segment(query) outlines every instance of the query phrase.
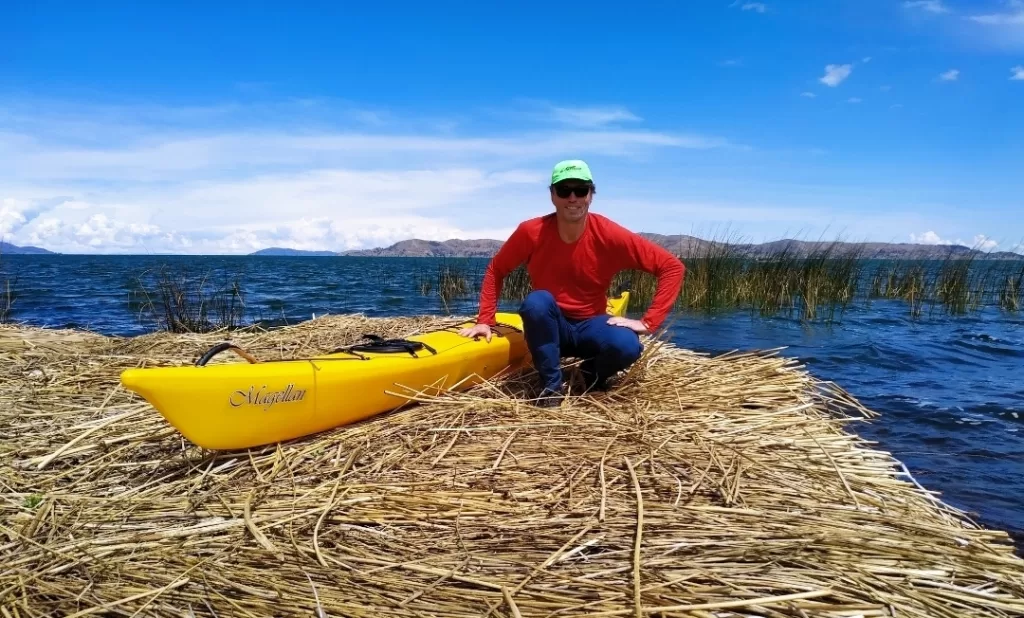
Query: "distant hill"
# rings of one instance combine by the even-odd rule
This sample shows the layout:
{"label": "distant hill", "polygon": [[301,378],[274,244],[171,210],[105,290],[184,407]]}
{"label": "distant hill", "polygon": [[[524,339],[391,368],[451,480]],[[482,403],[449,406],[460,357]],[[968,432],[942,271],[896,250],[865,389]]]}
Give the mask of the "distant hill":
{"label": "distant hill", "polygon": [[54,254],[54,252],[41,248],[33,246],[27,246],[21,247],[6,242],[0,241],[0,255],[9,254]]}
{"label": "distant hill", "polygon": [[[712,249],[740,253],[754,258],[788,252],[797,257],[805,257],[814,252],[828,249],[833,257],[855,251],[865,258],[884,259],[942,259],[949,256],[964,257],[972,255],[977,258],[997,260],[1022,260],[1022,254],[1005,251],[987,253],[961,245],[931,245],[904,243],[882,243],[878,242],[858,243],[826,241],[821,242],[787,239],[758,244],[714,242],[688,235],[667,235],[645,232],[640,235],[684,258],[706,256]],[[272,247],[250,253],[259,256],[322,256],[327,257],[346,256],[391,257],[467,257],[488,258],[493,256],[503,244],[504,240],[482,239],[435,241],[409,238],[386,247],[338,252],[325,250],[302,250],[283,247]],[[57,255],[50,250],[33,246],[20,246],[0,241],[0,256],[16,254]]]}
{"label": "distant hill", "polygon": [[469,240],[456,239],[444,241],[431,241],[416,239],[411,239],[396,243],[386,248],[378,248],[366,250],[354,250],[346,251],[341,255],[352,256],[410,257],[492,257],[502,245],[504,241],[491,239]]}
{"label": "distant hill", "polygon": [[269,256],[336,256],[340,254],[332,251],[317,251],[303,250],[275,247],[271,247],[251,253],[250,255]]}
{"label": "distant hill", "polygon": [[[687,235],[665,235],[653,233],[641,233],[640,235],[684,258],[706,256],[713,251],[726,250],[755,258],[787,252],[797,257],[805,257],[814,252],[828,250],[834,257],[857,251],[862,257],[877,259],[942,259],[950,256],[965,257],[973,254],[976,258],[993,259],[1022,259],[1022,255],[1006,251],[986,253],[960,245],[931,245],[904,243],[878,243],[818,242],[789,239],[756,244],[714,242]],[[384,247],[362,250],[353,250],[337,253],[326,251],[315,252],[276,248],[259,251],[253,255],[325,255],[375,257],[492,257],[503,244],[502,240],[486,239],[434,241],[415,239],[409,239]]]}
{"label": "distant hill", "polygon": [[993,259],[1022,259],[1022,254],[1004,251],[987,253],[961,245],[932,245],[905,243],[883,243],[877,242],[857,243],[830,241],[819,242],[787,239],[758,244],[713,242],[687,235],[664,235],[652,233],[641,233],[640,235],[678,255],[685,257],[706,256],[712,247],[741,253],[754,258],[788,252],[799,257],[805,257],[812,253],[827,250],[836,256],[855,252],[866,258],[875,259],[942,259],[950,256],[965,257],[973,254],[976,258]]}

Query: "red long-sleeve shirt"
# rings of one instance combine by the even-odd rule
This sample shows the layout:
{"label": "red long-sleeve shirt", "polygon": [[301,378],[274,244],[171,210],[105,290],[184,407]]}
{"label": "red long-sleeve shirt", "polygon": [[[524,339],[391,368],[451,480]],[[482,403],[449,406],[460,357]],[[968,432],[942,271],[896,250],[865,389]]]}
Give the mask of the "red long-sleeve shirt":
{"label": "red long-sleeve shirt", "polygon": [[599,214],[588,213],[584,232],[576,242],[566,243],[559,237],[555,213],[523,221],[494,256],[486,269],[482,284],[477,322],[494,326],[499,293],[508,274],[526,261],[533,290],[549,290],[566,317],[583,319],[606,313],[607,292],[615,275],[622,270],[643,270],[657,277],[656,291],[652,302],[642,319],[650,331],[657,330],[668,315],[681,288],[686,269],[681,261],[665,249]]}

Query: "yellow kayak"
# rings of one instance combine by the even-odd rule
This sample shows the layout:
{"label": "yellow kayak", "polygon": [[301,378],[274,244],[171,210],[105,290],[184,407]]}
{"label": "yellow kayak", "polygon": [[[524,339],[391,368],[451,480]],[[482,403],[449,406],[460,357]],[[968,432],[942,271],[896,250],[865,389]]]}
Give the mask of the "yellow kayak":
{"label": "yellow kayak", "polygon": [[[520,317],[514,313],[499,313],[491,341],[464,338],[457,331],[473,322],[395,340],[384,340],[368,334],[368,341],[317,357],[262,363],[230,342],[211,347],[193,366],[125,370],[121,375],[121,384],[145,398],[185,437],[196,445],[211,449],[247,448],[293,439],[358,421],[406,404],[409,400],[395,393],[461,391],[501,373],[521,369],[529,360]],[[608,314],[624,316],[630,293],[625,292],[608,301]],[[213,356],[229,349],[249,362],[206,365]]]}

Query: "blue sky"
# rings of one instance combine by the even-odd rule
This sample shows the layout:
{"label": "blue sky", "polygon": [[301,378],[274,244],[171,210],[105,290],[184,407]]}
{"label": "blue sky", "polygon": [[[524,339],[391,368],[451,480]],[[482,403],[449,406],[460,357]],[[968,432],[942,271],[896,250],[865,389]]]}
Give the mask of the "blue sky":
{"label": "blue sky", "polygon": [[1024,0],[717,1],[691,2],[487,5],[483,3],[217,3],[102,3],[20,3],[6,7],[0,29],[0,229],[3,240],[72,253],[243,253],[269,246],[338,250],[386,245],[405,238],[505,238],[520,220],[551,211],[545,185],[552,164],[563,157],[590,161],[600,190],[592,208],[638,231],[718,236],[757,242],[787,237],[964,244],[1011,250],[1024,241],[1024,121]]}

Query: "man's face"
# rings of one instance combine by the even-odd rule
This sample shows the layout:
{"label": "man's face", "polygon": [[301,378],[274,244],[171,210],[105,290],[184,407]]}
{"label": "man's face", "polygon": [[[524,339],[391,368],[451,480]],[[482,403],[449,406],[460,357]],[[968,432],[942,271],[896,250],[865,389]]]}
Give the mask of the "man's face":
{"label": "man's face", "polygon": [[558,218],[566,222],[574,223],[583,220],[588,212],[593,196],[590,183],[578,180],[566,180],[556,184],[551,190],[551,198]]}

